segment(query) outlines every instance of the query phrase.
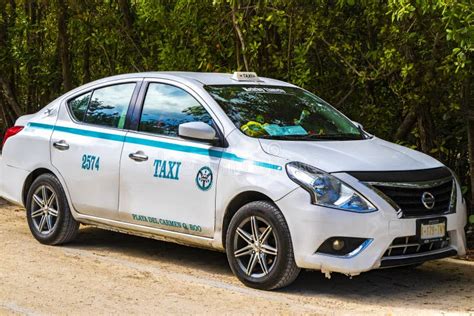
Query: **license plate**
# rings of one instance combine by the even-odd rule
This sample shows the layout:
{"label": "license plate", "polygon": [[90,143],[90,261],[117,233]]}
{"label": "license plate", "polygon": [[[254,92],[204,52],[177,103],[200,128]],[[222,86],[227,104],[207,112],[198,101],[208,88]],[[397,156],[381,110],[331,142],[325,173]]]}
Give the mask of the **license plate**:
{"label": "license plate", "polygon": [[430,242],[444,239],[446,236],[446,218],[442,217],[444,218],[439,218],[423,220],[417,220],[417,233],[419,239],[422,243],[426,243]]}

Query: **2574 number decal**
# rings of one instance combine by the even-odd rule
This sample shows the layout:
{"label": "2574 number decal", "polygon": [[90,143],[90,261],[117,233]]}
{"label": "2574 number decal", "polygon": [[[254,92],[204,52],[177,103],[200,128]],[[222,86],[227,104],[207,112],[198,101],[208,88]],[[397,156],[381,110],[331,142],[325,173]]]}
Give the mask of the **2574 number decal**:
{"label": "2574 number decal", "polygon": [[88,155],[84,154],[82,157],[82,169],[87,170],[92,170],[99,171],[100,165],[100,157],[92,155]]}

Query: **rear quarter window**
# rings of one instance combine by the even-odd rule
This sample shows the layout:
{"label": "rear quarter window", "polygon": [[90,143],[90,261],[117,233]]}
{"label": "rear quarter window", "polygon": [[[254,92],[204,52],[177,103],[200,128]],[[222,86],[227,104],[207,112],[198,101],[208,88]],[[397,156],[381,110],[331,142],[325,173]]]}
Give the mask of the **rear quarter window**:
{"label": "rear quarter window", "polygon": [[92,92],[88,92],[88,93],[78,96],[68,102],[68,106],[72,115],[74,119],[80,122],[84,122],[84,117],[88,107],[90,98],[92,94]]}

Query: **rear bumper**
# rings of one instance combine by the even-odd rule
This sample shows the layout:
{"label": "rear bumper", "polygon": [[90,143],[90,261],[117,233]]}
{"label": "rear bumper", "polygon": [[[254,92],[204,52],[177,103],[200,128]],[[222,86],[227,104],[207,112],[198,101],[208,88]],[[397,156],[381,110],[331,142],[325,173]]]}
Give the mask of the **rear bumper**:
{"label": "rear bumper", "polygon": [[29,171],[6,165],[5,164],[1,155],[0,156],[0,196],[10,202],[18,205],[23,206],[23,198],[22,200],[23,187],[26,179],[30,173]]}

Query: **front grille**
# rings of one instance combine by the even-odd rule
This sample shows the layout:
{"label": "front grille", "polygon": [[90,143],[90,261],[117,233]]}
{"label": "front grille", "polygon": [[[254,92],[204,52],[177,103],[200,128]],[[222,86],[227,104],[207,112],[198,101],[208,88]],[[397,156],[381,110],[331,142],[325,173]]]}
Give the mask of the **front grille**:
{"label": "front grille", "polygon": [[401,237],[394,239],[391,245],[386,251],[382,259],[396,256],[400,256],[418,254],[428,253],[434,251],[446,248],[449,246],[449,238],[443,240],[437,241],[421,244],[416,236],[409,236],[405,237]]}
{"label": "front grille", "polygon": [[[427,183],[368,183],[386,198],[390,199],[391,204],[397,209],[400,218],[417,217],[446,214],[454,210],[454,187],[452,178],[445,178],[444,180],[434,181]],[[426,192],[431,193],[435,201],[432,209],[427,208],[422,201],[422,195]]]}
{"label": "front grille", "polygon": [[444,240],[431,242],[424,244],[420,244],[416,236],[409,236],[405,237],[395,238],[390,247],[386,251],[381,259],[380,267],[383,268],[419,264],[427,261],[451,257],[457,255],[457,251],[449,245],[449,238]]}

